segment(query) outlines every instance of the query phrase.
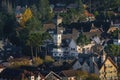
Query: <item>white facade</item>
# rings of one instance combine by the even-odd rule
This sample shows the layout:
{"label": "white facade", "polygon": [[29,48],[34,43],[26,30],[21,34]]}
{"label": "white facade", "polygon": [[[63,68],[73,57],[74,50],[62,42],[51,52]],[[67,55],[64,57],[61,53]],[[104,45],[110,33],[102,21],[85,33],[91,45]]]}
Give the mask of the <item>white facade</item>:
{"label": "white facade", "polygon": [[30,76],[30,80],[35,80],[35,77],[34,76]]}
{"label": "white facade", "polygon": [[69,54],[72,56],[76,56],[77,57],[78,56],[77,47],[77,46],[74,40],[72,39],[69,45]]}
{"label": "white facade", "polygon": [[0,68],[0,74],[4,69],[6,68]]}
{"label": "white facade", "polygon": [[65,51],[61,48],[54,48],[53,51],[53,57],[63,57],[63,52]]}
{"label": "white facade", "polygon": [[82,46],[84,47],[78,46],[77,47],[77,52],[79,53],[83,53],[87,54],[92,52],[91,49],[95,44],[93,43],[90,44]]}
{"label": "white facade", "polygon": [[[93,52],[91,50],[91,48],[96,44],[93,43],[86,45],[83,47],[85,55],[86,54]],[[83,51],[83,50],[82,49],[82,51]]]}
{"label": "white facade", "polygon": [[60,34],[56,34],[58,35],[54,35],[54,44],[58,46],[60,46],[62,41],[62,35]]}

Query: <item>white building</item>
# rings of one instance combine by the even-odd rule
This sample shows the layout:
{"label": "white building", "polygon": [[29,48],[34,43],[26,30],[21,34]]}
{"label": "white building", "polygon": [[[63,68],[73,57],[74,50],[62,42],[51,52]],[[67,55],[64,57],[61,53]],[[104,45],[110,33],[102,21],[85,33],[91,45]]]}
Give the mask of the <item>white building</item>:
{"label": "white building", "polygon": [[53,54],[53,57],[63,57],[63,52],[65,51],[61,48],[53,48],[53,52],[52,50]]}
{"label": "white building", "polygon": [[53,38],[54,38],[54,43],[56,46],[60,46],[62,41],[62,34],[55,34]]}
{"label": "white building", "polygon": [[113,43],[116,45],[120,45],[120,34],[118,34],[117,38],[113,39]]}
{"label": "white building", "polygon": [[69,45],[69,55],[72,56],[77,57],[78,56],[77,47],[77,46],[74,40],[72,39]]}

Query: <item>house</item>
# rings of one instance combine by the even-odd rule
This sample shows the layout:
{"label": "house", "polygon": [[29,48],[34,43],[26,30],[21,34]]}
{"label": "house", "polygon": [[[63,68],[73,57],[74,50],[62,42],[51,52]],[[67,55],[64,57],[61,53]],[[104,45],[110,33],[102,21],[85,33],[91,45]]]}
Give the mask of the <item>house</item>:
{"label": "house", "polygon": [[78,59],[77,59],[74,61],[73,62],[71,65],[73,70],[78,70],[79,69],[86,72],[91,73],[93,72],[93,62],[96,61],[97,61],[97,56],[95,55],[93,55],[93,58],[91,54],[79,54]]}
{"label": "house", "polygon": [[59,74],[62,78],[64,80],[77,80],[76,77],[76,70],[64,70],[59,73]]}
{"label": "house", "polygon": [[76,40],[79,36],[79,31],[77,29],[73,28],[74,29],[65,29],[64,33],[63,31],[62,39],[72,39],[76,41]]}
{"label": "house", "polygon": [[112,21],[111,24],[113,26],[120,28],[120,23],[119,19],[115,19],[117,20]]}
{"label": "house", "polygon": [[[32,80],[45,80],[43,76],[37,71],[32,72],[27,70],[21,69],[20,69],[7,68],[3,70],[0,74],[0,80],[25,80],[23,79]],[[16,76],[13,76],[14,75]]]}
{"label": "house", "polygon": [[68,48],[69,46],[69,52],[70,56],[72,56],[77,57],[78,55],[76,42],[72,39],[70,42]]}
{"label": "house", "polygon": [[58,48],[60,47],[56,48],[58,47],[54,48],[53,49],[52,53],[53,51],[53,57],[63,57],[65,55],[63,54],[64,52],[63,48]]}
{"label": "house", "polygon": [[117,37],[116,36],[113,40],[113,44],[118,45],[120,45],[120,34],[118,34]]}
{"label": "house", "polygon": [[50,73],[45,76],[45,80],[62,80],[62,78],[58,75],[52,71],[50,72],[48,72]]}
{"label": "house", "polygon": [[47,31],[51,29],[52,31],[52,29],[56,29],[56,25],[53,23],[45,23],[47,24],[43,24],[43,27],[45,31]]}
{"label": "house", "polygon": [[88,32],[84,32],[83,35],[84,35],[88,38],[92,38],[92,37],[97,35],[98,36],[100,37],[102,33],[103,32],[99,29],[94,31]]}
{"label": "house", "polygon": [[95,20],[95,16],[91,13],[89,13],[86,9],[84,14],[87,16],[86,20],[89,21],[94,21]]}
{"label": "house", "polygon": [[101,80],[112,80],[110,79],[114,80],[118,80],[117,71],[118,73],[117,68],[118,68],[114,61],[109,57],[108,56],[102,65],[99,69],[99,76]]}
{"label": "house", "polygon": [[115,32],[113,31],[120,29],[117,27],[110,27],[107,32],[108,33]]}
{"label": "house", "polygon": [[94,43],[90,43],[90,44],[85,45],[81,47],[82,46],[77,46],[77,52],[79,53],[83,53],[87,54],[92,53],[92,48],[95,44]]}
{"label": "house", "polygon": [[90,72],[90,66],[85,60],[81,67],[81,70],[86,72]]}
{"label": "house", "polygon": [[63,6],[58,6],[54,7],[53,11],[55,12],[53,13],[59,13],[57,14],[62,13],[66,13],[67,11],[67,9]]}
{"label": "house", "polygon": [[53,36],[54,42],[54,43],[56,46],[60,46],[62,42],[62,34],[57,34]]}
{"label": "house", "polygon": [[72,69],[75,70],[80,69],[82,65],[80,63],[77,58],[74,62],[73,60],[72,67]]}
{"label": "house", "polygon": [[77,8],[77,4],[73,3],[70,4],[66,7],[69,9],[76,9]]}
{"label": "house", "polygon": [[93,63],[94,73],[100,76],[98,77],[102,80],[118,80],[117,72],[119,71],[117,71],[118,67],[115,62],[114,62],[110,56],[107,56],[107,55],[103,49],[102,53],[97,57],[99,57],[97,61],[94,60]]}

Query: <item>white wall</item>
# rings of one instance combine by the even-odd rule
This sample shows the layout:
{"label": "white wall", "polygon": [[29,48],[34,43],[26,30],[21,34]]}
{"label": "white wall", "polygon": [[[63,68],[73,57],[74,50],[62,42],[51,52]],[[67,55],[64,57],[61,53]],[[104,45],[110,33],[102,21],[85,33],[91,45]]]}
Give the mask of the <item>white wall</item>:
{"label": "white wall", "polygon": [[56,34],[58,35],[54,35],[54,44],[58,46],[60,46],[62,41],[62,35],[60,34]]}
{"label": "white wall", "polygon": [[53,51],[53,57],[63,57],[63,49],[59,48],[54,48]]}

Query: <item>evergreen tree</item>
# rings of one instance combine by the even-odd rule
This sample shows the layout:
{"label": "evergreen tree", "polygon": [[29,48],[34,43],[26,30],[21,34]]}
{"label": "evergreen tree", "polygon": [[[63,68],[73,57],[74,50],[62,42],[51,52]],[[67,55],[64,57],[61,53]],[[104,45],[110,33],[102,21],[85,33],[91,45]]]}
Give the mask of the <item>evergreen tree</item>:
{"label": "evergreen tree", "polygon": [[53,12],[52,14],[50,7],[49,2],[48,0],[39,0],[38,5],[37,3],[39,17],[42,21],[47,21],[52,20],[50,19],[54,16],[52,16]]}

